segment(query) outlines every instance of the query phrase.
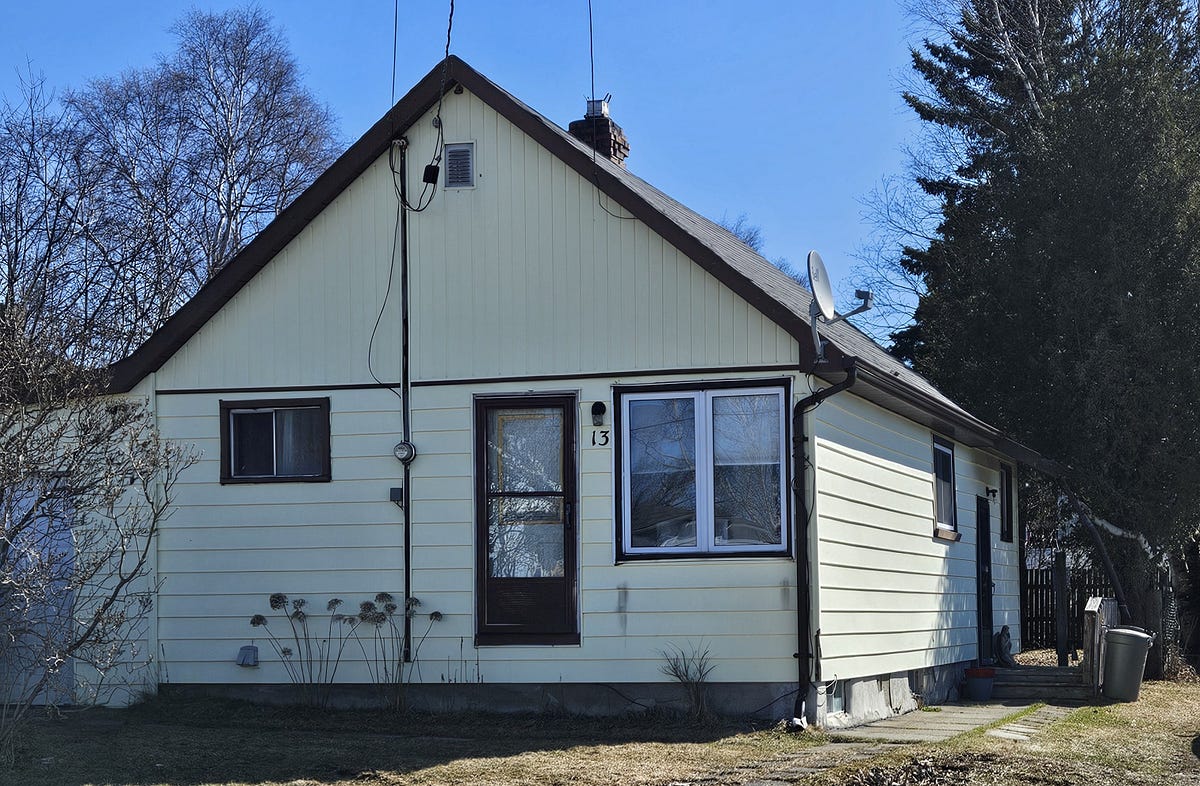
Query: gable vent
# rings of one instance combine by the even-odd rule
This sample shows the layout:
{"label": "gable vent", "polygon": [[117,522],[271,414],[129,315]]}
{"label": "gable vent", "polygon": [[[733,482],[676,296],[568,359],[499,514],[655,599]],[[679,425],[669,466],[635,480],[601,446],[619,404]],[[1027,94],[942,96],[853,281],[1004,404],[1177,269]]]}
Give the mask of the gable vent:
{"label": "gable vent", "polygon": [[475,186],[474,143],[464,143],[446,144],[445,149],[446,173],[445,188],[470,188]]}

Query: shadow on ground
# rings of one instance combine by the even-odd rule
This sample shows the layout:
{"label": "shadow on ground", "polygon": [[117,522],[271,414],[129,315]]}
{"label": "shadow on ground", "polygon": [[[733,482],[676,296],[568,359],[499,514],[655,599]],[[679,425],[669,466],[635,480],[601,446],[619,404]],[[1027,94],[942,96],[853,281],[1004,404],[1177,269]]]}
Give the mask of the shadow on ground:
{"label": "shadow on ground", "polygon": [[531,752],[553,756],[579,755],[579,747],[636,743],[707,743],[750,729],[746,726],[692,723],[675,715],[659,714],[606,718],[472,714],[432,715],[356,710],[320,710],[262,706],[238,701],[156,699],[129,710],[92,710],[68,715],[61,719],[35,718],[18,748],[16,769],[0,777],[0,782],[37,786],[79,786],[90,783],[197,785],[211,783],[228,783],[373,781],[377,773],[402,775],[464,759],[504,759]]}

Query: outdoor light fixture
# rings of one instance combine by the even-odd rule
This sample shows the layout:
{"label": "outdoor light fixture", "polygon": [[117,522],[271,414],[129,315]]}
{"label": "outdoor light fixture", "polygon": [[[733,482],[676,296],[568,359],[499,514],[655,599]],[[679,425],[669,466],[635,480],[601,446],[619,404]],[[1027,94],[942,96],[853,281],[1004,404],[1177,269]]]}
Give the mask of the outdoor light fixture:
{"label": "outdoor light fixture", "polygon": [[999,489],[985,486],[985,492],[988,498],[992,499],[996,499],[998,494],[998,490]]}
{"label": "outdoor light fixture", "polygon": [[404,464],[407,465],[416,457],[417,453],[415,446],[411,442],[405,441],[401,441],[395,445],[393,452],[395,457]]}
{"label": "outdoor light fixture", "polygon": [[592,403],[591,412],[593,426],[601,426],[604,422],[604,418],[607,408],[604,402],[600,401]]}

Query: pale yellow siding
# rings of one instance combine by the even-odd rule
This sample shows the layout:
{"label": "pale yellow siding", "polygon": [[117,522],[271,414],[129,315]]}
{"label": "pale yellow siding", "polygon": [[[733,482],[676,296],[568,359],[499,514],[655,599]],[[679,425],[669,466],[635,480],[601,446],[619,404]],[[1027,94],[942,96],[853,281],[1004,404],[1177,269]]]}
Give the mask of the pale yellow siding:
{"label": "pale yellow siding", "polygon": [[[345,599],[348,609],[382,591],[402,596],[402,513],[389,499],[389,488],[399,485],[400,465],[390,453],[402,430],[397,397],[387,390],[316,391],[272,393],[158,395],[157,404],[160,426],[165,437],[196,445],[201,457],[176,486],[176,510],[161,531],[158,547],[158,575],[161,580],[157,616],[158,655],[165,661],[165,679],[175,682],[287,682],[261,630],[248,625],[251,614],[267,615],[277,636],[283,634],[287,624],[268,609],[268,596],[276,591],[307,599],[321,618],[331,596]],[[219,485],[219,400],[326,396],[331,398],[332,482]],[[234,663],[239,648],[254,641],[259,647],[263,666],[242,669]],[[366,676],[353,652],[341,672],[347,681],[363,681]]]}
{"label": "pale yellow siding", "polygon": [[[596,189],[593,185],[470,93],[450,96],[442,112],[447,142],[474,141],[478,168],[476,188],[440,191],[428,210],[410,217],[412,278],[413,379],[449,379],[797,363],[799,350],[793,338]],[[409,132],[414,191],[419,185],[420,165],[433,147],[433,124],[422,119]]]}
{"label": "pale yellow siding", "polygon": [[[661,381],[653,378],[555,380],[552,384],[488,384],[419,387],[413,390],[413,426],[422,439],[422,453],[413,466],[413,594],[422,601],[421,613],[440,609],[446,617],[432,627],[421,651],[425,681],[437,681],[447,670],[463,672],[460,654],[465,641],[468,675],[478,668],[486,682],[658,682],[667,679],[660,670],[663,649],[697,646],[708,650],[716,665],[712,681],[786,682],[795,680],[795,563],[789,558],[655,560],[614,564],[613,446],[591,447],[590,403],[604,400],[612,413],[612,385]],[[569,392],[579,396],[580,538],[580,646],[496,646],[473,649],[475,588],[474,569],[475,542],[472,427],[474,394],[527,393],[532,386],[538,392]]]}
{"label": "pale yellow siding", "polygon": [[[855,678],[970,660],[977,657],[977,587],[975,497],[999,485],[998,459],[961,444],[954,445],[959,543],[933,538],[934,515],[931,431],[847,393],[828,399],[810,416],[816,436],[817,494],[816,504],[818,605],[821,634],[822,676],[825,680]],[[992,505],[992,550],[995,575],[995,625],[1010,624],[1015,639],[1020,637],[1015,545],[999,540],[999,504]]]}
{"label": "pale yellow siding", "polygon": [[[371,335],[387,289],[396,208],[386,156],[369,167],[167,361],[157,375],[158,390],[224,389],[362,384],[373,382],[367,360]],[[392,292],[376,333],[372,357],[375,376],[388,383],[399,382],[400,362],[398,278],[394,278]]]}

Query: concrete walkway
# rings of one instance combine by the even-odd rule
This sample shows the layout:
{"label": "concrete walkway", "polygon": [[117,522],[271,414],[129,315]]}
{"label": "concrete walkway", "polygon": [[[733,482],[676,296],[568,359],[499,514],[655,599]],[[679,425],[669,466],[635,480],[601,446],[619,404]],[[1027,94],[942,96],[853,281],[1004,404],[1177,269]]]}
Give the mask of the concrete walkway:
{"label": "concrete walkway", "polygon": [[[832,742],[821,746],[805,748],[760,761],[748,762],[728,770],[701,775],[686,781],[675,781],[669,786],[723,786],[734,783],[744,786],[790,786],[834,767],[866,762],[879,756],[919,743],[937,743],[983,726],[994,724],[1029,707],[1030,703],[1011,701],[985,704],[960,704],[940,705],[937,711],[917,711],[846,730],[829,730]],[[1073,710],[1075,706],[1046,706],[1009,723],[987,730],[984,734],[1018,743],[1026,740]]]}
{"label": "concrete walkway", "polygon": [[842,730],[829,730],[830,735],[837,740],[926,743],[941,742],[963,733],[991,724],[1031,706],[1024,702],[996,702],[989,703],[951,704],[941,705],[928,711],[920,710],[874,722],[863,726]]}

